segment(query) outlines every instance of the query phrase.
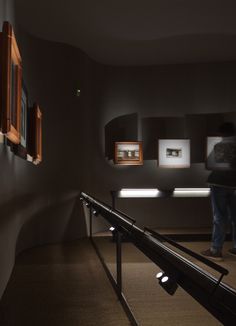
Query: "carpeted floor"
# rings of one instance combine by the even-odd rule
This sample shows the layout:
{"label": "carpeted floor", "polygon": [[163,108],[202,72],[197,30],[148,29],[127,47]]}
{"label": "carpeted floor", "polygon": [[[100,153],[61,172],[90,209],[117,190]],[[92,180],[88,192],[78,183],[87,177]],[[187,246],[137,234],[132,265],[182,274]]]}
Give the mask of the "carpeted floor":
{"label": "carpeted floor", "polygon": [[[8,285],[0,304],[0,326],[70,326],[99,325],[123,326],[130,324],[113,290],[89,240],[85,239],[71,243],[60,245],[48,245],[28,250],[17,257],[16,264]],[[156,280],[155,276],[160,268],[151,262],[130,243],[124,241],[122,245],[123,259],[123,291],[133,312],[139,324],[143,326],[162,326],[222,325],[199,304],[179,287],[174,296],[170,296],[161,288]],[[95,240],[111,272],[116,276],[115,267],[115,244],[107,237],[96,237]],[[225,261],[220,264],[229,269],[230,273],[223,281],[236,288],[236,258],[225,254]],[[181,243],[197,252],[208,247],[209,243],[195,242]],[[225,243],[225,252],[231,244]]]}
{"label": "carpeted floor", "polygon": [[[138,250],[132,243],[122,242],[123,282],[123,291],[136,318],[140,324],[145,326],[162,325],[174,326],[177,325],[185,326],[190,325],[220,325],[222,324],[211,315],[197,302],[193,298],[180,288],[178,288],[174,296],[170,296],[161,288],[156,280],[155,275],[160,269]],[[111,238],[99,236],[95,238],[96,243],[114,277],[116,276],[115,263],[115,245]],[[231,244],[226,242],[224,248],[224,261],[219,263],[229,270],[229,274],[222,280],[226,283],[235,288],[236,288],[236,258],[226,253]],[[209,248],[209,242],[181,242],[182,245],[198,253],[202,250]],[[189,259],[216,277],[219,277],[219,274],[203,264],[196,261],[196,260],[185,255]]]}
{"label": "carpeted floor", "polygon": [[125,326],[130,324],[122,308],[89,240],[80,240],[72,243],[61,245],[52,245],[44,246],[28,250],[17,257],[17,261],[7,288],[0,303],[0,326],[69,326],[98,325]]}

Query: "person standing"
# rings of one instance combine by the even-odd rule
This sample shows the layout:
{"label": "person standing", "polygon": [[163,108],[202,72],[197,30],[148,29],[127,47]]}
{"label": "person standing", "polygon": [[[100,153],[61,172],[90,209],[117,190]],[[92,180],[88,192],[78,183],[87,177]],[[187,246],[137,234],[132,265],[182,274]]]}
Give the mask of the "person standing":
{"label": "person standing", "polygon": [[226,170],[216,170],[211,172],[208,178],[208,183],[210,187],[210,191],[213,216],[213,224],[211,244],[210,248],[201,252],[202,255],[218,261],[223,260],[222,252],[227,226],[230,220],[232,227],[232,235],[233,245],[231,249],[229,249],[228,253],[236,257],[236,199],[235,195],[236,187],[236,136],[235,138],[236,132],[234,124],[230,122],[226,122],[219,127],[219,134],[224,138],[219,144],[215,145],[214,152],[215,150],[215,157],[221,160],[221,162],[228,162],[230,165],[230,169]]}

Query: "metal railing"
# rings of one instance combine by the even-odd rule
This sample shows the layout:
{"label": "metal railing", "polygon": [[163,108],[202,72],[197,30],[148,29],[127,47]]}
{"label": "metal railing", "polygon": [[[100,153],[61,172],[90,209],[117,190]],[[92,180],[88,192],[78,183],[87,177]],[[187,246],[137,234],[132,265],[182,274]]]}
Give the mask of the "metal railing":
{"label": "metal railing", "polygon": [[[186,248],[164,236],[148,228],[142,230],[135,225],[135,220],[123,213],[114,209],[102,202],[97,200],[89,195],[81,192],[81,200],[85,201],[86,205],[90,210],[90,237],[95,248],[111,281],[124,308],[133,326],[138,324],[122,292],[122,254],[121,249],[122,235],[127,238],[141,251],[158,266],[159,266],[166,275],[177,285],[181,287],[204,307],[216,318],[225,325],[236,325],[236,290],[222,282],[223,276],[228,274],[228,270],[217,264]],[[117,272],[117,280],[115,280],[109,271],[92,237],[92,221],[93,215],[99,215],[107,220],[116,229],[116,252],[117,264],[116,268]],[[165,244],[165,242],[196,259],[220,273],[220,277],[216,278]]]}

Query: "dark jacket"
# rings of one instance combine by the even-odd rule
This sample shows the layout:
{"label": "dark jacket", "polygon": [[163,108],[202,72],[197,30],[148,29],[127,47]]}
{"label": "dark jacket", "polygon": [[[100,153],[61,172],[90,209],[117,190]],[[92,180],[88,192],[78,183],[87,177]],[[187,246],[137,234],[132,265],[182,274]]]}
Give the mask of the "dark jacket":
{"label": "dark jacket", "polygon": [[226,187],[235,188],[236,190],[236,170],[232,170],[228,171],[213,171],[209,176],[207,181],[209,185],[213,185]]}
{"label": "dark jacket", "polygon": [[221,142],[217,143],[214,147],[214,149],[211,155],[213,155],[214,159],[217,164],[223,164],[230,165],[226,169],[218,170],[213,170],[208,178],[208,184],[213,185],[221,186],[225,187],[236,188],[236,136],[230,137],[224,137]]}

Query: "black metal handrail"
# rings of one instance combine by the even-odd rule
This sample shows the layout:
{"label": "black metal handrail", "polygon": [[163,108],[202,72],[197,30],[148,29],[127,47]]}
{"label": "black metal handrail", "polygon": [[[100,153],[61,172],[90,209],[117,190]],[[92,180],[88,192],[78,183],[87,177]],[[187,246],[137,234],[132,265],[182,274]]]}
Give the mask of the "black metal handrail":
{"label": "black metal handrail", "polygon": [[206,259],[199,259],[199,254],[194,254],[186,248],[175,243],[168,239],[168,242],[199,260],[205,263],[222,274],[219,280],[192,262],[164,244],[163,240],[167,238],[150,229],[140,230],[132,221],[128,220],[122,212],[119,212],[109,206],[82,192],[80,197],[90,205],[102,216],[122,234],[125,234],[134,244],[138,248],[157,265],[180,286],[203,306],[220,321],[225,325],[236,325],[236,314],[235,310],[236,304],[236,290],[222,282],[222,277],[229,272],[222,267]]}
{"label": "black metal handrail", "polygon": [[204,257],[197,253],[196,253],[189,249],[181,245],[169,238],[147,227],[145,227],[144,230],[150,233],[157,239],[161,241],[164,241],[170,244],[185,253],[202,262],[206,265],[217,271],[223,275],[223,276],[228,274],[229,272],[228,270],[212,261]]}

